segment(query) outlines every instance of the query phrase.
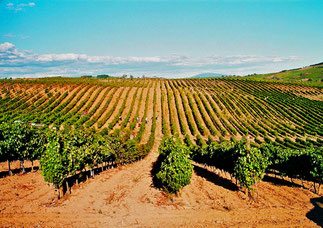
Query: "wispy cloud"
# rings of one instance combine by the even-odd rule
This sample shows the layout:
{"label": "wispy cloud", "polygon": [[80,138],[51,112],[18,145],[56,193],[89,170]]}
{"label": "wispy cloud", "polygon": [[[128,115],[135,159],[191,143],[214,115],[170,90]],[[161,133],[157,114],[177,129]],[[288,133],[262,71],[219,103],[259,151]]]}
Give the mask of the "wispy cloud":
{"label": "wispy cloud", "polygon": [[12,33],[6,33],[8,34],[3,34],[2,37],[9,38],[15,38],[24,39],[28,39],[29,37],[30,36],[20,35],[16,35]]}
{"label": "wispy cloud", "polygon": [[29,37],[30,36],[20,35],[19,34],[19,38],[25,40],[23,39],[28,39]]}
{"label": "wispy cloud", "polygon": [[84,74],[91,74],[108,73],[116,75],[120,75],[124,73],[130,73],[138,76],[143,74],[153,76],[153,75],[170,76],[188,76],[195,73],[208,72],[218,72],[222,73],[237,72],[241,73],[258,70],[271,64],[281,64],[293,62],[300,59],[295,56],[280,57],[276,56],[236,55],[225,56],[217,55],[199,57],[177,54],[166,56],[156,56],[140,57],[136,56],[122,57],[108,56],[110,55],[100,56],[90,56],[86,54],[65,53],[59,54],[54,53],[42,54],[38,54],[32,51],[23,50],[21,51],[16,48],[14,44],[6,42],[0,45],[0,72],[4,72],[0,76],[20,76],[31,77],[40,75],[47,76],[55,75],[78,76]]}
{"label": "wispy cloud", "polygon": [[15,4],[11,2],[6,4],[6,8],[9,10],[13,10],[17,12],[20,11],[21,11],[26,8],[29,7],[34,7],[35,5],[35,3],[34,2],[24,3]]}
{"label": "wispy cloud", "polygon": [[11,33],[9,33],[1,35],[6,38],[14,38],[15,36],[15,35]]}

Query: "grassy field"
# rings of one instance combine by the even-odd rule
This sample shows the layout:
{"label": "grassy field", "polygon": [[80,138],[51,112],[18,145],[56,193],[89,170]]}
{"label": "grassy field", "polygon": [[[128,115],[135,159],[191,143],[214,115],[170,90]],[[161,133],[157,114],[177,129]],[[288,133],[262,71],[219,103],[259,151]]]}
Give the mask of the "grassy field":
{"label": "grassy field", "polygon": [[285,70],[280,72],[274,73],[265,74],[253,75],[247,77],[249,78],[262,79],[266,79],[282,81],[297,82],[308,82],[308,86],[309,85],[316,83],[322,83],[323,77],[323,64],[317,64],[319,65],[315,65],[303,68],[289,70]]}

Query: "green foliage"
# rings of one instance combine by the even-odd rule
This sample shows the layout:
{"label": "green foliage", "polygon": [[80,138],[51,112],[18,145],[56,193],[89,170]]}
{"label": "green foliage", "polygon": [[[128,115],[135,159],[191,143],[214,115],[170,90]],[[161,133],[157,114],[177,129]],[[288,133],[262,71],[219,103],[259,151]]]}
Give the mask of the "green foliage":
{"label": "green foliage", "polygon": [[269,169],[275,170],[279,172],[281,176],[288,176],[292,178],[297,178],[316,182],[322,185],[323,175],[323,147],[316,148],[298,149],[297,150],[287,149],[271,144],[263,144],[260,148],[262,152],[269,160]]}
{"label": "green foliage", "polygon": [[[306,68],[302,69],[303,68],[296,69],[286,70],[276,73],[266,74],[248,76],[251,78],[262,79],[280,80],[285,81],[301,82],[304,84],[315,85],[320,83],[323,72],[323,71],[322,67],[317,67],[313,66],[315,67]],[[307,83],[306,80],[309,82],[316,82],[314,83]],[[302,82],[303,79],[306,82]]]}
{"label": "green foliage", "polygon": [[226,171],[232,175],[239,181],[240,187],[247,187],[248,189],[252,189],[252,185],[259,181],[263,178],[265,172],[268,165],[268,159],[263,155],[259,149],[255,148],[247,149],[246,141],[235,141],[233,142],[225,141],[219,144],[214,141],[212,141],[207,144],[200,145],[194,149],[193,153],[192,158],[197,162],[206,164],[217,168]]}
{"label": "green foliage", "polygon": [[56,188],[57,188],[61,187],[65,178],[67,177],[68,173],[68,157],[61,144],[62,144],[62,139],[57,135],[52,135],[48,144],[47,145],[45,152],[42,156],[40,161],[41,165],[42,174],[44,177],[45,181],[52,183]]}
{"label": "green foliage", "polygon": [[7,160],[11,161],[16,160],[24,161],[25,160],[33,160],[38,159],[40,155],[43,151],[46,140],[45,134],[43,133],[43,129],[38,129],[28,125],[19,123],[2,123],[0,126],[0,160],[2,161]]}
{"label": "green foliage", "polygon": [[246,187],[249,189],[253,189],[250,187],[254,185],[258,182],[263,179],[265,171],[266,171],[268,164],[268,158],[265,157],[258,148],[252,148],[249,150],[245,149],[240,150],[238,158],[234,167],[234,172],[233,170],[234,177],[238,180],[241,187]]}
{"label": "green foliage", "polygon": [[189,158],[189,154],[190,152],[186,146],[181,143],[179,139],[173,136],[174,137],[164,138],[159,148],[160,155],[162,163],[161,162],[160,171],[155,175],[161,182],[164,189],[169,192],[176,193],[180,190],[185,186],[189,184],[192,175],[193,167]]}
{"label": "green foliage", "polygon": [[[87,168],[91,169],[102,162],[107,161],[119,163],[132,162],[145,157],[154,145],[157,113],[163,135],[181,133],[183,136],[190,133],[184,140],[187,146],[193,153],[194,160],[220,168],[239,178],[240,186],[251,186],[250,178],[258,181],[262,177],[256,173],[261,172],[262,162],[269,163],[267,170],[273,169],[283,175],[310,180],[318,183],[321,179],[321,150],[323,143],[322,101],[305,98],[319,97],[322,93],[321,86],[309,87],[300,84],[250,80],[245,78],[231,78],[192,80],[135,79],[131,80],[112,79],[102,80],[83,78],[52,78],[35,80],[0,80],[0,123],[4,123],[0,128],[0,148],[1,160],[34,160],[44,154],[48,140],[42,131],[22,125],[18,127],[5,127],[5,123],[18,120],[25,122],[42,123],[66,130],[59,136],[63,138],[61,160],[65,159],[65,152],[68,160],[67,171],[69,175]],[[274,148],[265,149],[260,148],[263,158],[259,154],[257,148],[246,149],[244,144],[236,141],[241,136],[252,136],[250,147],[260,147],[264,142],[271,143]],[[110,130],[114,130],[121,114],[123,118],[121,133],[107,136]],[[231,136],[231,142],[216,143],[210,137],[205,144],[204,139],[210,135],[218,135],[220,142]],[[142,123],[140,128],[136,128],[138,114],[143,119],[148,116],[149,124]],[[150,114],[152,85],[155,85],[153,117]],[[80,133],[84,127],[89,129],[99,128],[101,132],[99,136],[94,132]],[[135,96],[131,97],[129,91],[137,87]],[[156,94],[156,85],[160,86],[161,94]],[[196,146],[191,142],[190,137],[196,138]],[[160,104],[160,99],[162,104],[156,113],[156,103]],[[137,133],[134,141],[129,138]],[[143,137],[147,144],[140,144]],[[176,121],[179,125],[180,129],[176,129]],[[144,134],[150,134],[148,140]],[[238,169],[243,173],[238,175]],[[303,72],[302,77],[308,76]],[[151,117],[152,125],[149,130]],[[301,171],[296,167],[303,167]]]}
{"label": "green foliage", "polygon": [[116,144],[112,137],[108,138],[103,136],[100,134],[95,134],[91,131],[80,131],[71,129],[64,131],[51,131],[48,135],[48,142],[40,160],[42,173],[44,176],[45,180],[51,183],[57,188],[61,187],[65,178],[69,175],[73,175],[78,171],[82,171],[85,167],[91,169],[96,165],[106,162],[113,162],[117,160],[116,155]]}
{"label": "green foliage", "polygon": [[122,105],[119,110],[117,114],[115,115],[114,119],[110,122],[108,126],[110,128],[108,129],[113,129],[113,128],[117,123],[119,120],[119,118],[123,112],[125,108],[127,99],[129,95],[130,91],[130,88],[127,92],[127,93],[123,101]]}
{"label": "green foliage", "polygon": [[97,75],[96,77],[100,79],[104,79],[112,77],[111,76],[104,74],[102,75]]}

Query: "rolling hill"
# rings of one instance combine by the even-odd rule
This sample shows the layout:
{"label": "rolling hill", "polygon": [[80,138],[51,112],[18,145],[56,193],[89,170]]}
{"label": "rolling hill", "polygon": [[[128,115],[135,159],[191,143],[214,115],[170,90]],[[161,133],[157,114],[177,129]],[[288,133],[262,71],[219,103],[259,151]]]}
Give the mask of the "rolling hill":
{"label": "rolling hill", "polygon": [[[161,135],[171,135],[178,134],[183,138],[187,135],[194,141],[199,134],[205,140],[210,137],[216,140],[229,139],[233,137],[240,139],[251,134],[255,143],[259,143],[270,140],[287,147],[299,147],[306,138],[313,140],[323,139],[322,119],[322,88],[285,83],[251,80],[245,77],[237,78],[223,77],[208,79],[178,79],[174,80],[162,79],[101,79],[79,78],[48,78],[32,80],[0,80],[0,122],[13,121],[21,121],[29,123],[37,123],[56,127],[72,125],[77,128],[82,127],[95,129],[101,131],[106,128],[110,131],[128,129],[135,134],[140,143],[147,143],[152,129],[152,122],[153,116],[157,117],[162,129]],[[138,125],[137,117],[142,123],[147,118],[147,123]],[[321,69],[312,67],[312,71]]]}
{"label": "rolling hill", "polygon": [[278,80],[282,81],[303,82],[323,82],[323,63],[317,63],[319,64],[314,64],[307,67],[301,68],[292,69],[288,70],[284,70],[280,72],[264,74],[258,74],[247,76],[249,78],[263,79]]}
{"label": "rolling hill", "polygon": [[190,77],[193,78],[204,78],[219,77],[226,76],[228,75],[217,73],[203,73]]}
{"label": "rolling hill", "polygon": [[[44,180],[39,171],[0,178],[1,224],[10,227],[34,227],[44,221],[51,226],[78,224],[81,228],[85,223],[109,227],[119,226],[121,220],[126,219],[122,224],[131,227],[138,219],[148,226],[164,226],[168,223],[169,228],[179,225],[184,227],[201,223],[200,217],[206,215],[205,225],[214,226],[214,218],[220,219],[235,218],[223,224],[227,226],[241,226],[241,221],[249,226],[259,226],[259,217],[255,217],[255,213],[261,214],[262,224],[269,227],[276,225],[279,215],[286,226],[292,226],[302,220],[302,224],[313,227],[316,217],[307,220],[305,216],[313,207],[313,199],[319,197],[321,176],[320,169],[322,160],[320,152],[323,144],[323,104],[317,97],[322,97],[323,91],[320,87],[293,83],[251,79],[243,77],[229,77],[194,79],[173,79],[69,78],[58,77],[54,78],[0,80],[0,129],[2,140],[0,158],[0,174],[10,173],[10,159],[15,172],[19,171],[19,162],[25,170],[33,170],[33,159],[37,158]],[[160,191],[154,183],[153,169],[160,159],[159,148],[163,148],[163,137],[178,135],[181,145],[173,147],[183,150],[189,148],[195,163],[190,184],[186,186],[178,197],[172,197]],[[260,172],[253,168],[268,164],[268,159],[275,160],[275,173],[268,168],[268,174],[257,186],[257,201],[245,191],[241,181]],[[257,148],[265,143],[270,143],[266,155],[262,155]],[[27,140],[28,147],[24,150],[32,153],[21,153],[22,138]],[[67,193],[62,200],[54,200],[55,194],[63,192]],[[45,150],[40,153],[29,148],[43,148],[38,143],[43,141]],[[182,223],[170,218],[165,212],[174,217],[185,216]],[[19,150],[9,150],[2,145],[11,145]],[[41,137],[48,131],[48,142]],[[151,225],[157,216],[160,223]],[[241,170],[241,176],[233,175]],[[241,141],[249,142],[242,147]],[[70,129],[70,134],[63,132]],[[120,132],[120,136],[112,134]],[[3,153],[4,149],[10,153]]]}

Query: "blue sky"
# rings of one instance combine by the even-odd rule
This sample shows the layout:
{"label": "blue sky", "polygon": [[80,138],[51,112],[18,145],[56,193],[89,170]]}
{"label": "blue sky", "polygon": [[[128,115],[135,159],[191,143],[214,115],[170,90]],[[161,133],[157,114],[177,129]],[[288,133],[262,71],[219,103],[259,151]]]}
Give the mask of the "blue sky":
{"label": "blue sky", "polygon": [[0,77],[24,77],[96,75],[104,73],[112,75],[130,74],[140,76],[186,77],[205,72],[245,75],[251,73],[263,73],[304,66],[323,61],[323,0],[218,0],[208,1],[186,0],[164,1],[152,0],[148,1],[124,0],[31,0],[0,0]]}

